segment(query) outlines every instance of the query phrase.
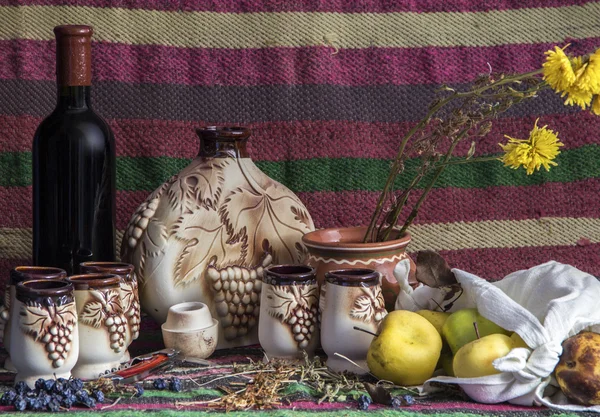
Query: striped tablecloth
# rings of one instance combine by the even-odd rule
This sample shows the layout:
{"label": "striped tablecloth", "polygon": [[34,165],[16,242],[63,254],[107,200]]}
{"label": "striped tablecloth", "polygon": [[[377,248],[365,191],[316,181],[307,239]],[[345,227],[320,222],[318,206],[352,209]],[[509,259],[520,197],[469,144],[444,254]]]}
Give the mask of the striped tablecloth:
{"label": "striped tablecloth", "polygon": [[[96,405],[95,409],[76,407],[70,409],[68,415],[84,417],[98,415],[120,417],[140,417],[149,413],[165,416],[182,417],[195,416],[209,411],[211,416],[257,417],[356,417],[368,415],[374,417],[473,417],[483,415],[500,417],[585,416],[598,416],[593,413],[564,413],[542,407],[526,407],[507,404],[480,404],[473,402],[456,390],[416,399],[415,405],[394,409],[388,406],[372,404],[367,411],[360,411],[354,395],[367,394],[363,389],[357,389],[349,392],[347,398],[318,404],[318,400],[305,385],[291,385],[286,389],[281,406],[268,410],[253,410],[225,412],[223,408],[212,407],[206,402],[220,398],[224,393],[218,387],[228,385],[227,380],[242,383],[248,382],[248,377],[238,377],[229,380],[215,379],[233,371],[221,369],[204,370],[185,366],[176,366],[156,375],[152,375],[142,382],[145,389],[144,396],[137,398],[116,395],[108,396],[104,403]],[[209,359],[216,365],[239,364],[262,360],[263,351],[257,346],[242,348],[218,351]],[[133,344],[130,350],[133,355],[163,348],[156,336],[157,327],[147,323],[144,327],[144,336]],[[153,381],[157,378],[169,378],[173,376],[180,378],[184,389],[180,392],[153,389]],[[16,412],[13,407],[0,407],[0,413],[4,415],[12,412],[16,416],[32,416],[55,415],[37,412]],[[12,382],[14,374],[0,371],[0,392],[8,388]],[[0,361],[4,360],[5,352],[0,350]],[[242,388],[237,384],[236,389]]]}

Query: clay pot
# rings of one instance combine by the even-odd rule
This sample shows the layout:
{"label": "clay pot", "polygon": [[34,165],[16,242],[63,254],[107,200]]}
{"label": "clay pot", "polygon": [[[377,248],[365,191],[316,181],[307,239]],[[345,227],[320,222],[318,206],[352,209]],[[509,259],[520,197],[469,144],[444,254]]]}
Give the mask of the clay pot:
{"label": "clay pot", "polygon": [[4,368],[11,371],[15,371],[10,356],[10,334],[11,330],[10,309],[14,302],[16,294],[16,286],[18,283],[30,280],[51,279],[61,280],[66,278],[67,274],[65,270],[59,268],[38,266],[18,266],[10,271],[9,281],[5,291],[5,301],[0,312],[0,318],[4,323],[3,340],[3,344],[9,355],[5,361]]}
{"label": "clay pot", "polygon": [[256,344],[262,270],[272,263],[303,263],[307,253],[300,240],[303,234],[314,230],[313,222],[305,207],[289,189],[269,178],[254,165],[246,150],[246,142],[251,133],[248,129],[236,127],[208,127],[197,131],[200,138],[200,151],[198,156],[185,168],[152,193],[134,214],[124,234],[121,257],[123,261],[133,264],[139,283],[139,292],[142,309],[160,323],[164,323],[170,306],[184,302],[197,301],[205,303],[220,323],[218,348]]}
{"label": "clay pot", "polygon": [[[358,327],[372,333],[377,333],[381,322],[387,314],[384,304],[380,283],[380,273],[370,269],[356,269],[350,269],[329,271],[325,275],[325,281],[321,288],[320,308],[321,312],[321,344],[328,357],[326,365],[337,372],[348,371],[354,373],[363,374],[369,371],[366,362],[367,353],[374,336],[368,333],[353,328]],[[334,354],[341,354],[359,365],[359,368],[347,360]]]}
{"label": "clay pot", "polygon": [[[367,227],[348,227],[346,228],[329,228],[318,230],[306,234],[301,238],[309,253],[307,263],[317,269],[317,277],[320,283],[324,282],[326,272],[337,269],[364,268],[376,270],[382,274],[382,289],[386,307],[389,311],[393,310],[399,290],[399,286],[392,272],[397,264],[403,260],[407,259],[412,263],[405,251],[410,241],[409,233],[390,241],[370,243],[362,243],[363,238]],[[411,285],[414,281],[414,273],[411,273]],[[414,264],[410,270],[414,271]]]}
{"label": "clay pot", "polygon": [[37,378],[51,379],[56,378],[69,378],[78,358],[79,350],[79,343],[76,306],[73,296],[73,287],[71,283],[61,280],[46,279],[25,281],[16,285],[15,297],[11,315],[11,326],[10,351],[13,352],[12,361],[17,371],[15,382],[24,381],[33,389]]}
{"label": "clay pot", "polygon": [[127,349],[127,321],[122,308],[120,289],[121,278],[116,274],[92,273],[91,274],[70,276],[66,281],[73,285],[78,318],[80,354],[77,363],[72,372],[75,377],[85,379],[94,379],[111,370],[119,367],[124,354]]}
{"label": "clay pot", "polygon": [[304,265],[274,265],[265,269],[263,276],[263,283],[260,306],[261,312],[259,318],[259,341],[268,358],[298,359],[303,357],[303,351],[312,357],[319,341],[318,309],[319,291],[314,268]]}

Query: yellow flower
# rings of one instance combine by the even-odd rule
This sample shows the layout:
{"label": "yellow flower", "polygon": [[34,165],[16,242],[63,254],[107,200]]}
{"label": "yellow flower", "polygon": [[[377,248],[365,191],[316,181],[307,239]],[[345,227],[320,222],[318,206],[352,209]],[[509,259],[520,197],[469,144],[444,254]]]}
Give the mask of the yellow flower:
{"label": "yellow flower", "polygon": [[501,158],[504,165],[516,169],[523,165],[527,170],[527,175],[531,175],[535,170],[539,170],[542,165],[548,172],[551,165],[558,165],[553,161],[560,152],[558,148],[565,145],[559,141],[559,139],[556,134],[545,126],[540,128],[537,125],[538,119],[535,123],[533,130],[530,133],[529,139],[525,140],[516,139],[505,135],[510,141],[505,145],[499,144],[506,154]]}
{"label": "yellow flower", "polygon": [[595,95],[592,104],[591,109],[592,113],[596,115],[600,115],[600,99],[598,95]]}
{"label": "yellow flower", "polygon": [[543,77],[554,90],[558,92],[562,92],[575,83],[576,79],[577,78],[573,67],[573,63],[563,51],[570,45],[567,45],[563,48],[556,46],[554,51],[551,50],[544,53],[547,55],[546,61],[543,65]]}
{"label": "yellow flower", "polygon": [[[574,70],[576,74],[576,80],[575,85],[581,90],[595,94],[600,94],[600,50],[598,50],[590,56],[589,61],[585,64],[578,63],[578,68],[574,66]],[[580,62],[582,58],[578,58]]]}
{"label": "yellow flower", "polygon": [[592,92],[584,90],[579,88],[578,83],[566,89],[568,90],[562,93],[563,98],[567,94],[567,98],[565,101],[564,105],[575,105],[581,107],[582,110],[585,110],[590,104],[593,96]]}

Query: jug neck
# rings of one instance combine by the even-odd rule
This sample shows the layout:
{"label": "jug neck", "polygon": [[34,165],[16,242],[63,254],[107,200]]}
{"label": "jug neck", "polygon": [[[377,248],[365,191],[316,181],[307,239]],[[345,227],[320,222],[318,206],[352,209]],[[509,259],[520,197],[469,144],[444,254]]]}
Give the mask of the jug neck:
{"label": "jug neck", "polygon": [[222,127],[210,126],[195,130],[198,136],[200,141],[199,157],[218,158],[248,158],[247,146],[247,140],[250,135],[250,130],[242,127]]}

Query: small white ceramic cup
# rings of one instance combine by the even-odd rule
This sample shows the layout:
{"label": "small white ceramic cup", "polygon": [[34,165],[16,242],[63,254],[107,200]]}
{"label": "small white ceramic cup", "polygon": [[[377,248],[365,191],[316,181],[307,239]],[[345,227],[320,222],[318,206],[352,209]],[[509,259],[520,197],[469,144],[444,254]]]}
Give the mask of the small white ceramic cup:
{"label": "small white ceramic cup", "polygon": [[[325,274],[325,281],[321,288],[322,295],[321,302],[321,341],[322,347],[328,357],[326,365],[337,372],[346,371],[358,374],[363,374],[369,371],[366,362],[367,353],[374,336],[354,329],[355,326],[377,334],[380,323],[387,313],[385,306],[380,284],[381,274],[371,269],[346,269],[331,271]],[[359,368],[347,360],[336,355],[337,353],[346,357],[359,365]]]}
{"label": "small white ceramic cup", "polygon": [[91,274],[69,276],[66,281],[73,284],[79,327],[79,339],[80,353],[76,366],[72,369],[73,376],[83,379],[94,379],[109,371],[119,367],[121,360],[126,349],[127,321],[122,308],[120,290],[121,277],[113,274],[93,273]]}
{"label": "small white ceramic cup", "polygon": [[12,307],[10,348],[12,353],[12,361],[17,371],[15,382],[25,381],[31,389],[38,378],[48,379],[58,377],[69,378],[78,358],[79,349],[76,305],[73,294],[73,285],[62,280],[44,279],[25,281],[17,284],[14,303]]}
{"label": "small white ceramic cup", "polygon": [[315,269],[306,265],[274,265],[265,269],[263,273],[259,321],[259,341],[268,359],[277,358],[292,360],[302,358],[304,350],[309,356],[313,356],[319,341],[318,307],[319,293]]}
{"label": "small white ceramic cup", "polygon": [[3,344],[9,355],[6,359],[4,364],[4,368],[10,371],[16,371],[12,363],[10,356],[10,352],[11,322],[10,318],[11,314],[10,308],[14,303],[16,291],[16,284],[29,280],[50,279],[57,279],[61,280],[67,278],[67,273],[62,269],[52,267],[34,266],[18,266],[10,271],[9,282],[6,288],[4,308],[0,313],[0,320],[4,321]]}
{"label": "small white ceramic cup", "polygon": [[199,302],[186,302],[174,305],[168,310],[166,322],[161,327],[165,347],[176,349],[186,356],[192,358],[204,359],[208,357],[215,351],[218,340],[218,332],[219,324],[218,320],[212,318],[209,308],[206,304]]}

